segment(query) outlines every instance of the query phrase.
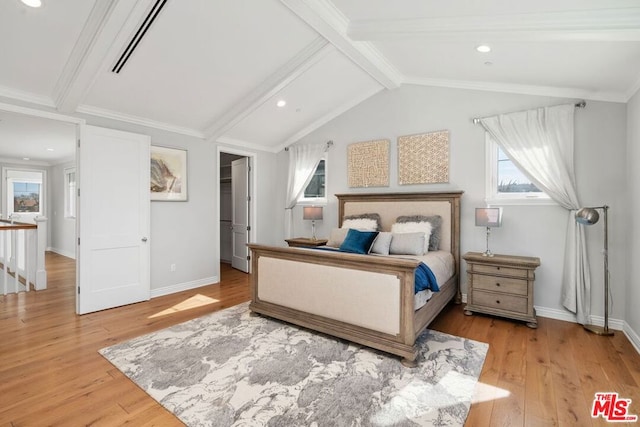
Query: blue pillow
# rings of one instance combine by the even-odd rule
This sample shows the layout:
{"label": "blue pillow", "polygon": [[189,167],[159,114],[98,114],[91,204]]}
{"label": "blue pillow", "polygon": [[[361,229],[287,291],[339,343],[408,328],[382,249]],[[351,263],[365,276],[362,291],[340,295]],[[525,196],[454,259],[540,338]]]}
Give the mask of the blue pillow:
{"label": "blue pillow", "polygon": [[363,254],[368,254],[378,234],[378,231],[361,231],[354,229],[349,229],[349,230],[344,240],[339,249],[344,252]]}

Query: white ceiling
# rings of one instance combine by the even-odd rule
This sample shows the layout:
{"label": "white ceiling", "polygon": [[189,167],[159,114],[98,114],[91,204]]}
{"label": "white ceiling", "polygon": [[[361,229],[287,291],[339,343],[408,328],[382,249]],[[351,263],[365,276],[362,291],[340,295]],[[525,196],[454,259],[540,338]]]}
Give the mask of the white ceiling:
{"label": "white ceiling", "polygon": [[[157,0],[45,0],[42,9],[30,9],[17,0],[0,1],[0,101],[24,105],[52,107],[65,114],[84,113],[145,125],[215,141],[276,152],[379,91],[412,84],[491,90],[625,103],[640,86],[640,5],[637,0],[544,0],[516,2],[512,0],[280,0],[188,1],[168,0],[119,75],[110,70]],[[3,129],[0,123],[0,157],[8,156]],[[475,46],[485,43],[493,48],[489,54],[477,53]],[[280,98],[288,102],[283,109],[275,105]]]}

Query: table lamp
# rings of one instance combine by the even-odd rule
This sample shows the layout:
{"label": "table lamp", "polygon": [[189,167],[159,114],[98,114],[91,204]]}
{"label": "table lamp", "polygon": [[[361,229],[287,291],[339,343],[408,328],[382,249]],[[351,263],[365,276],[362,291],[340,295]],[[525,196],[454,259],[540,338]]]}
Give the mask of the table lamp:
{"label": "table lamp", "polygon": [[303,220],[312,220],[312,240],[317,240],[315,232],[315,220],[323,220],[323,207],[307,206],[303,206]]}
{"label": "table lamp", "polygon": [[478,226],[486,227],[486,250],[483,255],[489,257],[493,257],[494,255],[489,248],[489,241],[490,231],[492,227],[500,227],[502,222],[502,208],[494,208],[489,207],[485,208],[475,208],[475,225]]}

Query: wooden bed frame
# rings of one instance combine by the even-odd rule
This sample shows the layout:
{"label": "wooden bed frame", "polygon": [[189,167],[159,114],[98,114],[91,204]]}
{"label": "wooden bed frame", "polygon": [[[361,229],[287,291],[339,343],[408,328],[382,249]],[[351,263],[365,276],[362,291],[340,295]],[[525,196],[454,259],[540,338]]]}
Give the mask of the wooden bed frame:
{"label": "wooden bed frame", "polygon": [[268,316],[400,356],[404,365],[415,366],[417,357],[416,338],[450,301],[460,302],[460,200],[463,192],[337,194],[340,226],[345,215],[375,212],[381,214],[383,230],[388,231],[398,216],[439,214],[443,217],[441,249],[451,251],[455,261],[455,273],[423,307],[414,311],[414,272],[419,262],[415,260],[297,248],[274,247],[251,243],[250,308],[252,312]]}

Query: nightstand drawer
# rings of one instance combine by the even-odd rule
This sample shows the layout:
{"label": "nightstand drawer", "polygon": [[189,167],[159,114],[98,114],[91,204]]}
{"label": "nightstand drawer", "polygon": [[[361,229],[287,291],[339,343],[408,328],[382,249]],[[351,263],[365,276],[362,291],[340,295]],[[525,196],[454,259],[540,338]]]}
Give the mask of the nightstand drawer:
{"label": "nightstand drawer", "polygon": [[477,289],[494,291],[509,294],[524,295],[525,297],[528,293],[528,284],[527,280],[481,275],[483,274],[477,274],[473,276],[473,287]]}
{"label": "nightstand drawer", "polygon": [[505,276],[518,277],[526,279],[528,274],[528,269],[521,269],[489,265],[477,264],[473,264],[473,272],[478,273],[492,275],[498,275]]}
{"label": "nightstand drawer", "polygon": [[481,291],[474,291],[473,296],[473,304],[477,306],[482,306],[496,309],[509,311],[526,314],[528,310],[528,302],[526,297],[513,296],[511,295],[499,294]]}

